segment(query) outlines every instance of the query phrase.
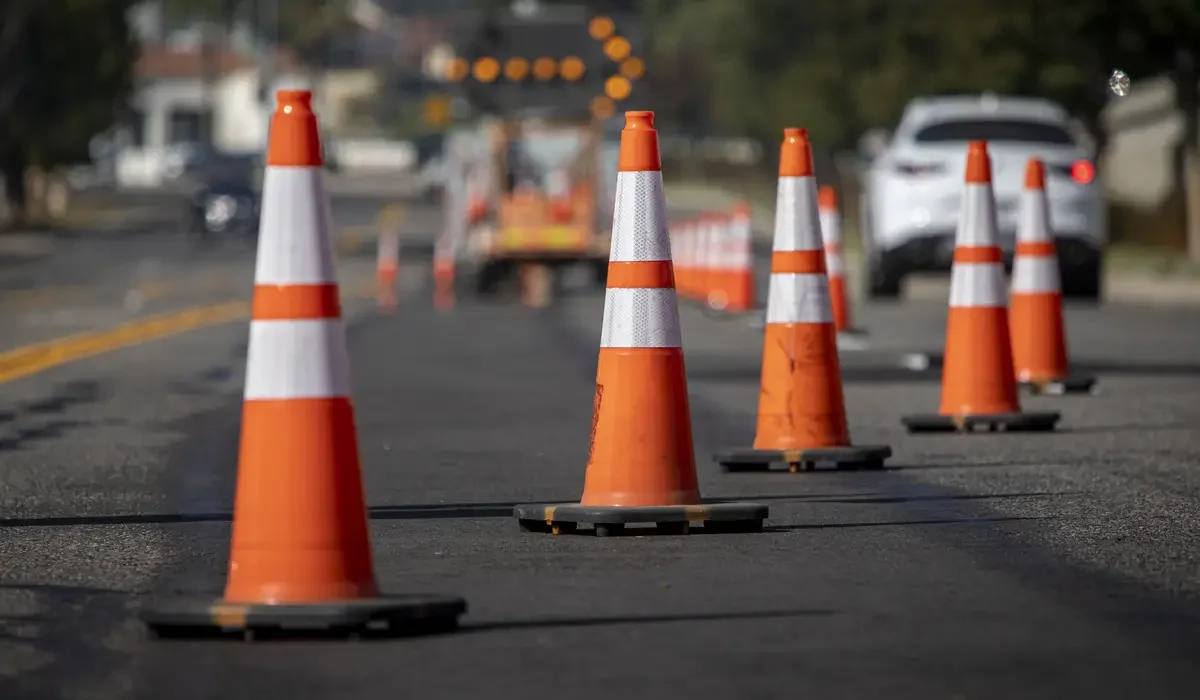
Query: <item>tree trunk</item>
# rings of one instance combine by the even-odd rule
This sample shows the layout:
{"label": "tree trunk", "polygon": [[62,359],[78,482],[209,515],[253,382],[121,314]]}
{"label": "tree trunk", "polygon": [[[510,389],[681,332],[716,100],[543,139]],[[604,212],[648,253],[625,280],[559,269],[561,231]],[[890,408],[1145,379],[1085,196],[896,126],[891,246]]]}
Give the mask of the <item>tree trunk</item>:
{"label": "tree trunk", "polygon": [[26,188],[25,175],[27,162],[24,153],[17,152],[6,154],[0,161],[0,176],[3,180],[5,198],[10,220],[16,222],[24,221],[26,194]]}
{"label": "tree trunk", "polygon": [[1177,56],[1175,78],[1176,100],[1184,119],[1183,160],[1183,191],[1186,210],[1186,237],[1188,257],[1192,262],[1200,262],[1200,122],[1200,73],[1197,69],[1195,53],[1189,49],[1181,49]]}

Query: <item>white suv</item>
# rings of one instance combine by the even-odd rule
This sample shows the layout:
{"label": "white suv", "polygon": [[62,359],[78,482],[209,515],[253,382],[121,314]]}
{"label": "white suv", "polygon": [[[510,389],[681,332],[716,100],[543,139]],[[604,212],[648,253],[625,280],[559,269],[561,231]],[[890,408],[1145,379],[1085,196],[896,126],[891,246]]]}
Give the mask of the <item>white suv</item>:
{"label": "white suv", "polygon": [[968,141],[984,139],[989,143],[1001,246],[1009,269],[1027,161],[1034,156],[1046,161],[1051,224],[1056,238],[1064,297],[1099,298],[1103,251],[1107,236],[1104,199],[1089,152],[1073,137],[1065,109],[1045,99],[987,95],[977,96],[932,97],[915,99],[906,108],[890,141],[874,159],[863,178],[860,219],[867,264],[867,295],[874,298],[899,297],[904,276],[909,272],[944,271],[950,268],[958,219]]}

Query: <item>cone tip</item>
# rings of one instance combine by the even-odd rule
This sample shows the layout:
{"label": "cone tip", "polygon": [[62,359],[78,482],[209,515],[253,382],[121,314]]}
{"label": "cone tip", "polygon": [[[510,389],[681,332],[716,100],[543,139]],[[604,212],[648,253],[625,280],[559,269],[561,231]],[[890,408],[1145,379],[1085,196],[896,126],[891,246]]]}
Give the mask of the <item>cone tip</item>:
{"label": "cone tip", "polygon": [[803,141],[807,143],[808,137],[808,133],[806,128],[792,127],[784,128],[784,137],[785,141],[791,143]]}
{"label": "cone tip", "polygon": [[266,165],[271,166],[308,167],[319,167],[323,165],[324,159],[317,120],[311,106],[312,94],[311,90],[278,90],[276,94],[277,108],[272,117],[268,139]]}
{"label": "cone tip", "polygon": [[278,90],[276,94],[277,110],[286,113],[290,113],[296,109],[311,110],[312,90],[285,89],[287,90]]}
{"label": "cone tip", "polygon": [[781,147],[779,171],[779,177],[801,177],[812,176],[814,172],[812,158],[811,145],[808,139],[807,129],[790,127],[784,129],[784,139]]}
{"label": "cone tip", "polygon": [[622,172],[651,171],[662,171],[657,132],[654,128],[653,111],[627,111],[625,127],[622,132],[618,161],[618,170]]}
{"label": "cone tip", "polygon": [[625,129],[637,129],[654,130],[654,111],[627,111],[625,114],[626,118]]}
{"label": "cone tip", "polygon": [[972,184],[990,184],[992,180],[989,154],[987,141],[981,140],[974,140],[969,143],[965,176],[965,182]]}
{"label": "cone tip", "polygon": [[1028,163],[1026,168],[1025,189],[1040,190],[1045,188],[1045,175],[1043,162],[1039,159],[1035,158],[1031,158]]}
{"label": "cone tip", "polygon": [[835,210],[837,207],[837,197],[836,192],[832,186],[828,185],[821,185],[818,190],[818,201],[820,209],[829,210]]}

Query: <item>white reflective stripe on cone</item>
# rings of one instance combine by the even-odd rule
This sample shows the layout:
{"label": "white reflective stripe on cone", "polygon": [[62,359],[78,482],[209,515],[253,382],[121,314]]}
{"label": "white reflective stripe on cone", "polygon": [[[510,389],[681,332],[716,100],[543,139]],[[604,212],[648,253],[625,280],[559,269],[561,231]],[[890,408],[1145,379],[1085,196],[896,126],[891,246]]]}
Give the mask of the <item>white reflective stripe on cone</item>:
{"label": "white reflective stripe on cone", "polygon": [[671,288],[609,288],[606,292],[601,341],[601,347],[616,348],[672,348],[681,347],[681,338],[676,291]]}
{"label": "white reflective stripe on cone", "polygon": [[796,323],[825,324],[834,322],[827,277],[822,274],[800,273],[773,273],[770,278],[767,316],[766,323]]}
{"label": "white reflective stripe on cone", "polygon": [[321,168],[312,167],[288,167],[270,166],[265,169],[261,199],[263,206],[259,228],[255,282],[262,285],[302,285],[335,283],[336,277],[332,246],[332,220]]}
{"label": "white reflective stripe on cone", "polygon": [[1023,190],[1017,238],[1019,242],[1048,242],[1052,240],[1050,229],[1048,205],[1044,190]]}
{"label": "white reflective stripe on cone", "polygon": [[671,260],[671,251],[668,231],[661,171],[632,171],[618,173],[610,257],[611,262],[627,262]]}
{"label": "white reflective stripe on cone", "polygon": [[993,308],[1006,306],[1006,294],[1003,264],[999,263],[954,263],[952,268],[949,307],[984,307]]}
{"label": "white reflective stripe on cone", "polygon": [[819,218],[824,241],[827,245],[841,242],[840,218],[836,211],[819,211]]}
{"label": "white reflective stripe on cone", "polygon": [[835,251],[832,251],[827,248],[825,253],[825,257],[828,277],[843,277],[845,270],[844,262],[841,255]]}
{"label": "white reflective stripe on cone", "polygon": [[966,183],[964,189],[956,238],[957,247],[970,246],[994,246],[998,244],[995,204],[991,186],[987,184]]}
{"label": "white reflective stripe on cone", "polygon": [[351,385],[344,327],[341,319],[309,319],[305,320],[272,320],[251,322],[244,394],[244,399],[291,399],[349,397]]}
{"label": "white reflective stripe on cone", "polygon": [[730,265],[732,269],[744,269],[753,267],[753,248],[750,240],[738,240],[731,256],[731,263]]}
{"label": "white reflective stripe on cone", "polygon": [[1012,292],[1017,293],[1054,293],[1060,291],[1060,279],[1058,262],[1056,257],[1048,256],[1040,256],[1018,255],[1014,261],[1012,280]]}
{"label": "white reflective stripe on cone", "polygon": [[779,177],[773,250],[777,252],[813,250],[823,250],[817,200],[817,189],[815,177],[805,176],[801,177]]}

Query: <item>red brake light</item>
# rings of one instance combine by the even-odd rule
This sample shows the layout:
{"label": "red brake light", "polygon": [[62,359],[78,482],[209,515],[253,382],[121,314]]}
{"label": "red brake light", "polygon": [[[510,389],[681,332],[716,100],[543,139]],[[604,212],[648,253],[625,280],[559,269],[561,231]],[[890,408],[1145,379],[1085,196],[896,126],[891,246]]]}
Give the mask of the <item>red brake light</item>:
{"label": "red brake light", "polygon": [[1090,161],[1084,160],[1079,160],[1072,164],[1070,172],[1072,178],[1076,183],[1084,185],[1091,183],[1095,176],[1095,167]]}

